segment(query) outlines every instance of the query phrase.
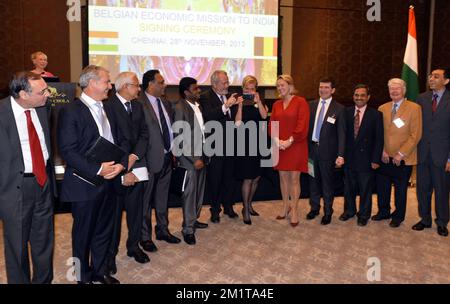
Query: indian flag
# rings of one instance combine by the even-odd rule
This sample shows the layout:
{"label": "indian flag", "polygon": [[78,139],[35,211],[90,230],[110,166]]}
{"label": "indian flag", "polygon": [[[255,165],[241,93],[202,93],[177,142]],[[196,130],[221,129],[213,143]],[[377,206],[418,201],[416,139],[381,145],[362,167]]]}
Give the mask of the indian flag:
{"label": "indian flag", "polygon": [[278,42],[276,37],[254,37],[254,56],[275,57],[277,56]]}
{"label": "indian flag", "polygon": [[89,52],[119,52],[119,32],[101,31],[89,31]]}
{"label": "indian flag", "polygon": [[416,26],[414,8],[413,6],[410,6],[409,11],[409,15],[408,36],[406,48],[404,57],[404,61],[402,71],[402,79],[406,82],[407,86],[407,92],[406,96],[408,100],[415,101],[419,93],[418,70],[418,62],[417,43]]}

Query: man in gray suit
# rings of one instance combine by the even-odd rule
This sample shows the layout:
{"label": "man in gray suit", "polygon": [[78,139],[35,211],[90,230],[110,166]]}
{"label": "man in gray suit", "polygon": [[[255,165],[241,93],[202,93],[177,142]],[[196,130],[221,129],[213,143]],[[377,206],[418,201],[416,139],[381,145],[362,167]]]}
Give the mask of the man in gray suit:
{"label": "man in gray suit", "polygon": [[426,228],[431,228],[432,223],[431,208],[431,200],[433,188],[435,192],[435,209],[436,215],[437,233],[442,236],[448,236],[448,232],[447,225],[449,221],[449,193],[448,182],[450,175],[450,92],[446,87],[450,80],[449,70],[440,68],[433,71],[429,76],[428,82],[431,90],[424,93],[418,97],[417,102],[422,108],[422,115],[423,127],[422,138],[418,145],[417,188],[417,195],[419,206],[419,214],[422,220],[414,225],[411,229],[418,231],[424,230]]}
{"label": "man in gray suit", "polygon": [[158,70],[150,70],[143,74],[142,86],[144,91],[137,100],[142,103],[144,110],[144,114],[149,133],[149,143],[146,155],[147,165],[149,173],[149,181],[145,184],[143,209],[144,215],[141,239],[140,243],[144,250],[152,253],[158,249],[151,239],[152,229],[151,217],[152,206],[154,206],[156,215],[156,220],[157,224],[155,228],[156,239],[175,244],[180,242],[181,240],[170,233],[168,229],[168,197],[171,178],[172,164],[173,156],[171,152],[173,137],[172,125],[173,119],[173,111],[169,102],[161,98],[164,94],[166,85],[163,77]]}
{"label": "man in gray suit", "polygon": [[182,232],[184,240],[187,244],[192,245],[196,244],[195,233],[196,229],[206,228],[208,225],[197,220],[199,218],[202,206],[205,186],[205,178],[206,174],[205,161],[205,156],[203,155],[204,133],[204,122],[199,102],[201,89],[194,78],[188,77],[180,79],[179,88],[179,93],[183,99],[178,102],[175,107],[175,124],[183,124],[184,129],[177,126],[174,130],[175,134],[174,152],[179,162],[179,166],[187,170],[185,174],[182,208],[183,210],[183,228]]}
{"label": "man in gray suit", "polygon": [[[0,176],[0,218],[3,219],[4,240],[7,280],[11,284],[46,283],[51,283],[53,276],[53,269],[52,262],[54,242],[53,211],[54,177],[51,153],[50,134],[48,120],[48,109],[45,105],[49,92],[47,85],[40,75],[29,72],[17,72],[11,80],[9,86],[11,96],[0,101],[0,164],[2,172]],[[33,276],[30,280],[29,248],[27,244],[31,244],[31,257],[33,265]]]}

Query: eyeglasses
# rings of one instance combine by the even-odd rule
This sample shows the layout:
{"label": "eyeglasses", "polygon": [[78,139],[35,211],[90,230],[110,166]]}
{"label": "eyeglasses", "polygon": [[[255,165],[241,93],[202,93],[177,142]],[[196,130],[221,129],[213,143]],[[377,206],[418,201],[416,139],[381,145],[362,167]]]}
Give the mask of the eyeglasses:
{"label": "eyeglasses", "polygon": [[434,73],[436,74],[430,74],[429,73],[428,78],[440,79],[441,77],[441,75]]}
{"label": "eyeglasses", "polygon": [[127,83],[127,85],[138,87],[141,86],[139,84],[131,83]]}
{"label": "eyeglasses", "polygon": [[50,89],[48,87],[42,90],[35,94],[42,96],[47,95],[45,94],[49,94],[50,96],[51,92]]}

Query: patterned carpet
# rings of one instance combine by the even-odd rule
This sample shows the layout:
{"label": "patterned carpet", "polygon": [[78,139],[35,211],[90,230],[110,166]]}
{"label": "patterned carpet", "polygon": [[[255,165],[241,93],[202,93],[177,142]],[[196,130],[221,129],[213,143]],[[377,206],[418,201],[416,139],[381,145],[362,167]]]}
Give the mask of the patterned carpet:
{"label": "patterned carpet", "polygon": [[[418,221],[415,189],[411,188],[408,192],[407,220],[397,229],[389,228],[388,221],[376,222],[370,221],[366,227],[357,227],[355,218],[344,223],[337,219],[342,212],[343,201],[341,197],[335,199],[335,211],[331,225],[325,226],[320,225],[320,216],[312,221],[306,221],[305,216],[309,209],[308,200],[301,200],[300,215],[300,225],[295,228],[291,227],[287,220],[274,220],[281,207],[281,202],[258,202],[254,206],[261,216],[252,218],[253,226],[244,225],[241,218],[237,220],[222,216],[220,224],[210,224],[210,228],[197,231],[197,245],[193,246],[182,243],[173,245],[165,242],[156,241],[159,251],[150,254],[151,263],[143,265],[137,264],[134,260],[126,256],[125,247],[126,226],[124,220],[122,239],[118,261],[118,273],[116,277],[123,283],[197,283],[234,284],[249,283],[253,284],[270,283],[370,283],[367,278],[368,271],[372,264],[367,262],[370,257],[379,258],[381,269],[381,283],[450,283],[450,237],[440,237],[436,232],[436,227],[420,232],[411,231],[411,226]],[[56,215],[56,245],[54,262],[55,274],[54,283],[67,284],[66,274],[69,269],[65,262],[71,255],[71,244],[70,231],[73,220],[69,214]],[[181,237],[181,208],[171,208],[170,213],[170,229],[176,236]],[[0,283],[6,283],[2,231],[0,239]],[[209,223],[209,210],[206,206],[202,213],[201,220]],[[238,213],[242,209],[239,203],[235,208]],[[372,212],[376,213],[376,203]]]}

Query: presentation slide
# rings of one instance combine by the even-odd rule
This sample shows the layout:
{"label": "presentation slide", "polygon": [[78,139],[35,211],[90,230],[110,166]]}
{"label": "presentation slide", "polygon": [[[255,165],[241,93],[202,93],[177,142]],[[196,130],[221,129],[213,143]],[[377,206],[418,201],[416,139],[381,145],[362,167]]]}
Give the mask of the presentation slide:
{"label": "presentation slide", "polygon": [[88,10],[89,52],[89,63],[104,66],[110,71],[113,79],[121,71],[132,71],[137,73],[139,78],[149,69],[159,69],[168,85],[177,85],[182,77],[188,76],[196,78],[203,85],[209,85],[212,72],[219,69],[227,71],[231,85],[241,85],[243,78],[247,75],[253,75],[257,77],[260,86],[275,86],[277,74],[278,26],[278,0],[90,0]]}

